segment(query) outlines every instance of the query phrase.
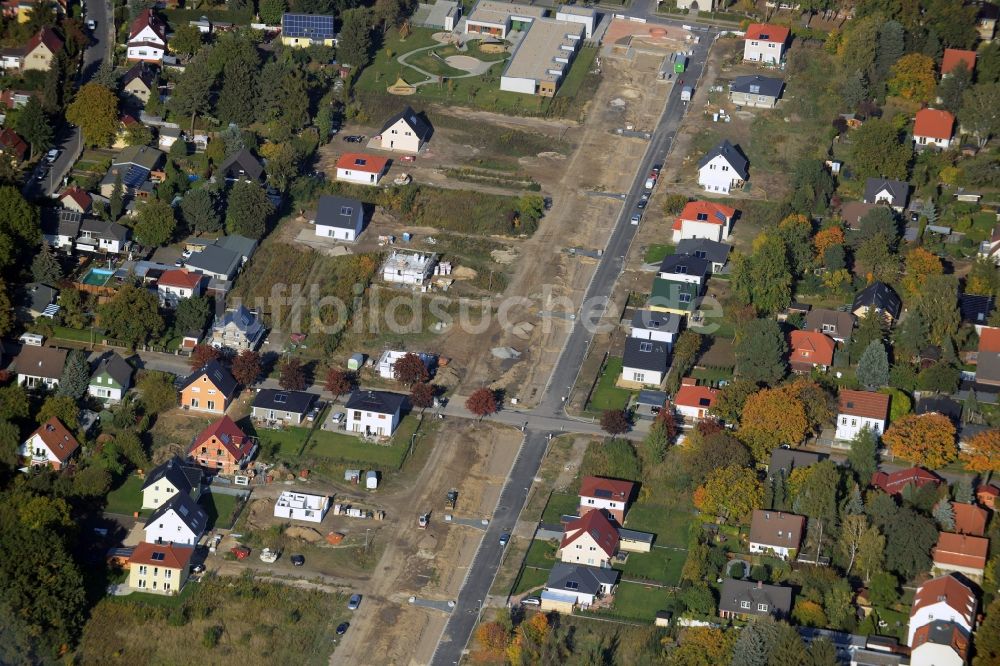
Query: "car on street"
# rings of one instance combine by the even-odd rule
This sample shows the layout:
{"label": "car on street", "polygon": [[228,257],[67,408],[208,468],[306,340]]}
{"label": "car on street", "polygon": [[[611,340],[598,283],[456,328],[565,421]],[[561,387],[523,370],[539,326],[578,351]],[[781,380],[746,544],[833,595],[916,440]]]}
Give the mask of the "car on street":
{"label": "car on street", "polygon": [[345,418],[344,412],[337,412],[331,417],[330,421],[335,425],[339,425],[344,422]]}
{"label": "car on street", "polygon": [[58,149],[53,148],[46,153],[45,159],[47,163],[51,165],[56,161],[62,151]]}
{"label": "car on street", "polygon": [[650,193],[648,192],[643,192],[640,198],[641,201],[648,201],[650,197]]}
{"label": "car on street", "polygon": [[206,570],[204,564],[196,564],[191,567],[191,572],[197,574],[202,573]]}
{"label": "car on street", "polygon": [[510,534],[506,532],[501,534],[499,541],[500,547],[505,547],[508,543],[510,539]]}
{"label": "car on street", "polygon": [[408,162],[415,162],[416,158],[415,156],[409,155],[405,155],[400,157],[401,161]]}
{"label": "car on street", "polygon": [[337,636],[341,636],[345,634],[349,627],[349,622],[344,622],[337,626],[336,631]]}
{"label": "car on street", "polygon": [[362,599],[362,595],[358,594],[353,594],[349,599],[347,608],[352,611],[357,610],[360,604]]}
{"label": "car on street", "polygon": [[659,175],[660,172],[662,168],[662,164],[654,164],[652,168],[652,172],[655,174]]}
{"label": "car on street", "polygon": [[322,408],[320,404],[311,409],[307,415],[307,420],[312,423],[318,416]]}
{"label": "car on street", "polygon": [[362,135],[347,135],[343,137],[343,141],[350,143],[362,143],[365,137]]}
{"label": "car on street", "polygon": [[910,221],[916,224],[919,220],[919,213],[915,212],[911,212],[910,215]]}
{"label": "car on street", "polygon": [[541,601],[539,597],[535,596],[531,596],[523,598],[520,603],[523,605],[534,606],[540,606]]}
{"label": "car on street", "polygon": [[637,209],[642,210],[647,206],[647,200],[640,200],[637,204]]}
{"label": "car on street", "polygon": [[92,32],[96,30],[97,26],[97,22],[93,19],[89,19],[86,23],[87,28]]}
{"label": "car on street", "polygon": [[638,225],[641,219],[642,213],[640,212],[635,212],[631,217],[630,221],[632,225]]}
{"label": "car on street", "polygon": [[174,263],[175,267],[183,267],[184,265],[184,259],[182,258],[178,258]]}
{"label": "car on street", "polygon": [[299,567],[304,565],[305,559],[303,555],[299,554],[294,554],[290,557],[290,561],[293,566]]}

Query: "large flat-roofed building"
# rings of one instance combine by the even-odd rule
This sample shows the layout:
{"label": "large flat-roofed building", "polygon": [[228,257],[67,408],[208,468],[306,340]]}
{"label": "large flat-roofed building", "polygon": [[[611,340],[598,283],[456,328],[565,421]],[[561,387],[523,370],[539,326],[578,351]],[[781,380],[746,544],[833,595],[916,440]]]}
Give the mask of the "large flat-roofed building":
{"label": "large flat-roofed building", "polygon": [[597,17],[597,13],[594,9],[586,7],[573,5],[563,5],[557,11],[555,19],[560,21],[584,24],[586,38],[591,39],[594,30]]}
{"label": "large flat-roofed building", "polygon": [[534,22],[514,51],[510,61],[502,75],[500,85],[501,90],[550,97],[554,96],[562,80],[568,71],[583,41],[586,28],[582,23],[567,22],[548,19],[539,19]]}
{"label": "large flat-roofed building", "polygon": [[511,31],[523,31],[535,21],[547,15],[547,7],[523,5],[495,0],[480,0],[472,10],[466,20],[465,34],[481,34],[488,35],[501,39],[506,39]]}

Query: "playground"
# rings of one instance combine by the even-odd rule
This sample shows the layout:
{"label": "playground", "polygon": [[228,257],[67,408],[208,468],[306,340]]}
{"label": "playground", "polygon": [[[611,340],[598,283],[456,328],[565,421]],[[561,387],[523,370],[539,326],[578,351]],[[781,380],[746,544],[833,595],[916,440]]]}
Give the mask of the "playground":
{"label": "playground", "polygon": [[438,82],[443,78],[452,79],[478,77],[485,75],[494,67],[505,61],[510,56],[502,44],[494,43],[484,46],[478,39],[460,43],[451,33],[438,32],[431,34],[432,44],[415,48],[402,53],[388,63],[397,65],[398,76],[415,87]]}

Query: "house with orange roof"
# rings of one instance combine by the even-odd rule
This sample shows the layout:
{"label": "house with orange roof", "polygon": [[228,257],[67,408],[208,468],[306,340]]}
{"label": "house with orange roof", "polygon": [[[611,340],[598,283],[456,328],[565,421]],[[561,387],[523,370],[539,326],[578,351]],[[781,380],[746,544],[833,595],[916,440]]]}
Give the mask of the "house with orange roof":
{"label": "house with orange roof", "polygon": [[824,371],[832,365],[835,348],[835,342],[824,334],[816,331],[793,330],[790,335],[790,365],[793,371],[799,373],[810,373],[814,367]]}
{"label": "house with orange roof", "polygon": [[845,390],[840,390],[836,432],[836,439],[846,441],[851,440],[866,427],[877,436],[881,436],[885,429],[887,423],[889,410],[889,396],[885,394],[867,391]]}
{"label": "house with orange roof", "polygon": [[80,446],[79,442],[61,422],[58,418],[52,417],[36,429],[22,445],[19,450],[19,456],[24,466],[38,468],[47,466],[57,470],[62,469]]}
{"label": "house with orange roof", "polygon": [[78,186],[75,185],[66,189],[59,195],[58,200],[63,208],[84,214],[89,213],[93,204],[93,200],[90,194]]}
{"label": "house with orange roof", "polygon": [[682,379],[682,384],[674,397],[674,408],[681,417],[695,421],[709,417],[709,411],[714,404],[719,392],[717,389],[706,386],[699,386],[696,379],[689,377]]}
{"label": "house with orange roof", "polygon": [[983,327],[980,332],[978,348],[975,357],[976,368],[975,379],[976,384],[988,387],[1000,387],[1000,328],[994,327]]}
{"label": "house with orange roof", "polygon": [[933,571],[937,573],[960,573],[977,582],[981,581],[988,557],[989,539],[985,538],[947,532],[941,532],[936,546],[932,549]]}
{"label": "house with orange roof", "polygon": [[971,633],[975,626],[977,606],[977,598],[972,588],[956,576],[945,575],[929,580],[918,587],[911,605],[908,628],[907,645],[912,645],[916,631],[921,627],[935,621],[955,622],[967,633]]}
{"label": "house with orange roof", "polygon": [[783,59],[787,42],[790,35],[790,29],[786,26],[768,24],[752,23],[747,28],[744,38],[744,60],[772,64],[778,64]]}
{"label": "house with orange roof", "polygon": [[932,472],[920,467],[913,467],[907,469],[899,470],[889,473],[880,471],[875,473],[872,478],[871,485],[890,495],[901,495],[907,486],[921,487],[928,484],[941,485],[942,479]]}
{"label": "house with orange roof", "polygon": [[178,269],[172,269],[164,272],[157,281],[157,290],[162,302],[171,306],[175,306],[179,300],[200,296],[203,290],[205,279],[204,274]]}
{"label": "house with orange roof", "polygon": [[970,73],[974,72],[977,56],[976,51],[948,48],[944,50],[941,66],[941,77],[949,75],[959,66],[964,66]]}
{"label": "house with orange roof", "polygon": [[0,155],[4,156],[10,161],[11,165],[16,166],[24,160],[28,153],[29,146],[22,137],[12,130],[8,128],[4,128],[0,133]]}
{"label": "house with orange roof", "polygon": [[686,239],[706,239],[717,242],[722,242],[728,239],[736,212],[734,208],[720,204],[704,201],[694,201],[686,204],[680,215],[675,220],[672,227],[672,241],[675,245]]}
{"label": "house with orange roof", "polygon": [[954,623],[937,620],[916,630],[910,652],[910,666],[963,666],[968,663],[970,643],[970,636]]}
{"label": "house with orange roof", "polygon": [[590,511],[596,510],[605,511],[610,519],[620,524],[624,522],[625,515],[635,489],[635,484],[629,481],[593,476],[587,476],[582,480],[579,495],[580,499],[578,512],[581,516]]}
{"label": "house with orange roof", "polygon": [[379,156],[360,153],[344,153],[338,160],[336,166],[336,180],[365,185],[377,185],[388,169],[389,159]]}
{"label": "house with orange roof", "polygon": [[916,113],[913,132],[913,141],[917,148],[929,146],[946,149],[951,145],[955,119],[954,115],[944,110],[925,108]]}
{"label": "house with orange roof", "polygon": [[977,502],[990,510],[995,510],[1000,498],[1000,488],[992,484],[985,484],[978,487],[976,491]]}
{"label": "house with orange roof", "polygon": [[188,451],[188,459],[192,461],[210,473],[229,475],[236,473],[247,465],[257,450],[257,438],[247,436],[231,418],[224,416],[208,426],[195,437]]}
{"label": "house with orange roof", "polygon": [[129,587],[134,590],[144,592],[167,595],[179,594],[188,579],[191,559],[194,553],[194,547],[169,544],[155,544],[147,542],[140,542],[133,551],[129,561]]}
{"label": "house with orange roof", "polygon": [[954,533],[984,537],[989,514],[987,510],[974,504],[968,504],[957,502],[951,502],[954,518]]}
{"label": "house with orange roof", "polygon": [[611,561],[618,549],[619,541],[618,529],[610,520],[605,512],[598,510],[586,512],[580,519],[569,522],[565,527],[559,550],[560,560],[565,563],[605,568],[611,567]]}

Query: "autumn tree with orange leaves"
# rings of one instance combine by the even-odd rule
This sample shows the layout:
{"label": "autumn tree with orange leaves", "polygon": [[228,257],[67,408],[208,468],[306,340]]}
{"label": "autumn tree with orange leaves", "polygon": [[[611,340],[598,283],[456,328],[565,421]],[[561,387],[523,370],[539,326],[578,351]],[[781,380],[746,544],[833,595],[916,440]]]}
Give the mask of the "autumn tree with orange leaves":
{"label": "autumn tree with orange leaves", "polygon": [[905,274],[902,280],[902,287],[908,297],[915,297],[921,293],[928,276],[943,274],[943,266],[940,258],[922,247],[917,247],[906,254],[905,261]]}
{"label": "autumn tree with orange leaves", "polygon": [[467,409],[472,413],[481,418],[497,412],[498,407],[495,396],[493,391],[485,387],[476,390],[470,395],[465,404]]}
{"label": "autumn tree with orange leaves", "polygon": [[844,232],[841,226],[831,226],[817,232],[813,238],[813,244],[818,262],[822,260],[827,249],[836,245],[843,245],[845,241]]}
{"label": "autumn tree with orange leaves", "polygon": [[490,655],[498,657],[503,655],[506,649],[509,637],[507,632],[498,622],[483,622],[476,630],[476,639]]}
{"label": "autumn tree with orange leaves", "polygon": [[753,469],[736,466],[727,466],[712,471],[703,485],[697,488],[693,496],[694,505],[704,513],[734,519],[738,522],[744,522],[750,515],[752,511],[763,506],[764,491]]}
{"label": "autumn tree with orange leaves", "polygon": [[931,469],[939,469],[954,461],[958,456],[955,434],[955,427],[947,417],[936,413],[906,415],[893,423],[883,436],[883,441],[893,455]]}
{"label": "autumn tree with orange leaves", "polygon": [[892,67],[892,77],[888,83],[891,94],[898,95],[906,99],[921,102],[928,102],[932,98],[936,86],[935,65],[934,60],[927,56],[919,53],[910,53],[900,58]]}
{"label": "autumn tree with orange leaves", "polygon": [[1000,428],[982,432],[969,439],[960,455],[961,459],[967,470],[982,473],[1000,472]]}
{"label": "autumn tree with orange leaves", "polygon": [[799,443],[807,432],[809,425],[804,404],[794,393],[788,384],[774,389],[764,389],[748,397],[744,406],[737,436],[749,448],[758,462],[765,462],[774,448],[783,444],[792,445]]}

